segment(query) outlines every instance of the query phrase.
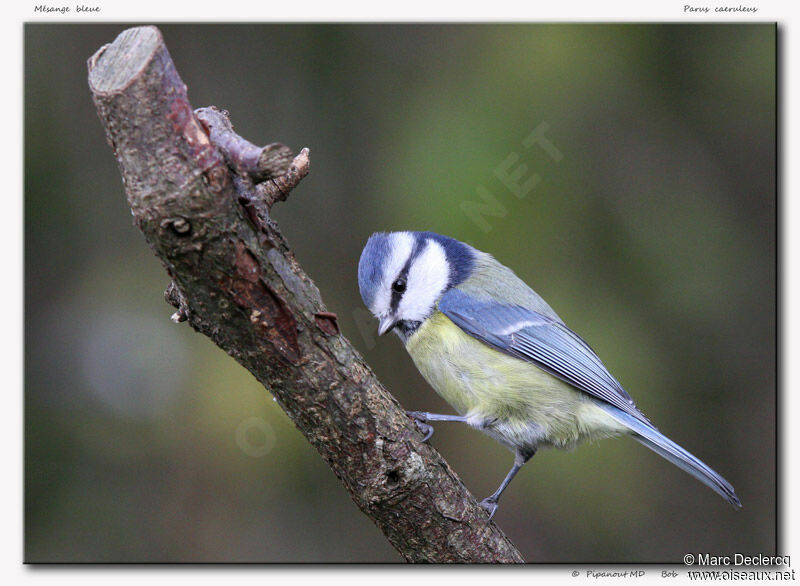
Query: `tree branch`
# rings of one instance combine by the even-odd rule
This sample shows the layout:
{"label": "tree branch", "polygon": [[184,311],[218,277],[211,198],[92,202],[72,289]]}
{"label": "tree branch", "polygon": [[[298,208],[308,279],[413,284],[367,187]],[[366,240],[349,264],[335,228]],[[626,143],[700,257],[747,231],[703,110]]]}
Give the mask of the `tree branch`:
{"label": "tree branch", "polygon": [[209,337],[257,378],[336,473],[357,506],[371,518],[405,559],[416,562],[523,562],[521,555],[478,505],[449,466],[431,446],[420,443],[421,436],[396,400],[385,390],[363,360],[339,331],[335,314],[327,311],[314,284],[301,268],[269,214],[272,205],[286,196],[308,171],[309,155],[307,148],[291,160],[287,147],[271,145],[260,150],[234,133],[225,113],[212,108],[193,113],[185,89],[158,31],[154,26],[127,29],[88,60],[89,84],[110,145],[118,161],[134,221],[173,279],[165,298],[178,309],[173,317]]}

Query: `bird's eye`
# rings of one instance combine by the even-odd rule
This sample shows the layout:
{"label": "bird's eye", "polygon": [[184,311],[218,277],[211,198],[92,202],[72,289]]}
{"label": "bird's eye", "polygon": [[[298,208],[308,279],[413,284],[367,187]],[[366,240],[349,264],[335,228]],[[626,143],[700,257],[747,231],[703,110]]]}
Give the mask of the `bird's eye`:
{"label": "bird's eye", "polygon": [[405,279],[399,278],[392,283],[392,291],[399,293],[403,293],[406,289],[406,283]]}

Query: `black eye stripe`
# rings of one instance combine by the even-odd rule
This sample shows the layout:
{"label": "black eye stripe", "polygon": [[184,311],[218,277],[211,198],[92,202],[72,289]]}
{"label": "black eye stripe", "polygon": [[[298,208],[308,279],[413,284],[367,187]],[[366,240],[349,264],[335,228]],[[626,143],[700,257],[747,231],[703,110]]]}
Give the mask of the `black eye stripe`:
{"label": "black eye stripe", "polygon": [[396,312],[399,306],[401,299],[407,288],[407,276],[410,262],[408,263],[401,272],[392,284],[391,287],[391,311]]}
{"label": "black eye stripe", "polygon": [[[399,274],[393,282],[391,286],[392,293],[391,298],[391,311],[396,312],[401,299],[407,288],[407,279],[411,265],[423,251],[427,242],[425,238],[416,237],[411,253],[405,264]],[[400,287],[396,287],[399,283]]]}
{"label": "black eye stripe", "polygon": [[[401,274],[393,283],[391,287],[392,291],[391,296],[391,308],[393,312],[396,312],[403,294],[406,290],[406,284],[405,273],[401,273]],[[402,284],[402,287],[398,287],[399,284]]]}

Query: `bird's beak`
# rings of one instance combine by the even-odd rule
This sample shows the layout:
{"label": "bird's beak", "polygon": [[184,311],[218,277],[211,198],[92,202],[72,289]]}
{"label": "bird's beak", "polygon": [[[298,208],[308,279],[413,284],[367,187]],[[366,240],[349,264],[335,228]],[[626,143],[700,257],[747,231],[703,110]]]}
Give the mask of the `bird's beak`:
{"label": "bird's beak", "polygon": [[392,329],[396,325],[397,321],[392,316],[388,316],[380,319],[378,330],[378,335],[381,336]]}

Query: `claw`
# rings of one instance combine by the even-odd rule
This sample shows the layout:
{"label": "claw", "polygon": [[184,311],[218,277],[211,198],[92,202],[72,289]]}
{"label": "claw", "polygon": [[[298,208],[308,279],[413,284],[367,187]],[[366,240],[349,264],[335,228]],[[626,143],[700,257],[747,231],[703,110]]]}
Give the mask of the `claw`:
{"label": "claw", "polygon": [[488,512],[490,521],[492,519],[498,507],[498,501],[490,497],[488,497],[478,503],[482,508]]}
{"label": "claw", "polygon": [[424,422],[416,421],[417,426],[424,435],[423,440],[422,438],[422,443],[426,443],[432,436],[434,432],[434,427]]}
{"label": "claw", "polygon": [[422,442],[426,443],[434,433],[434,427],[427,423],[426,414],[422,412],[410,411],[406,411],[407,415],[415,421],[417,427],[424,435]]}

